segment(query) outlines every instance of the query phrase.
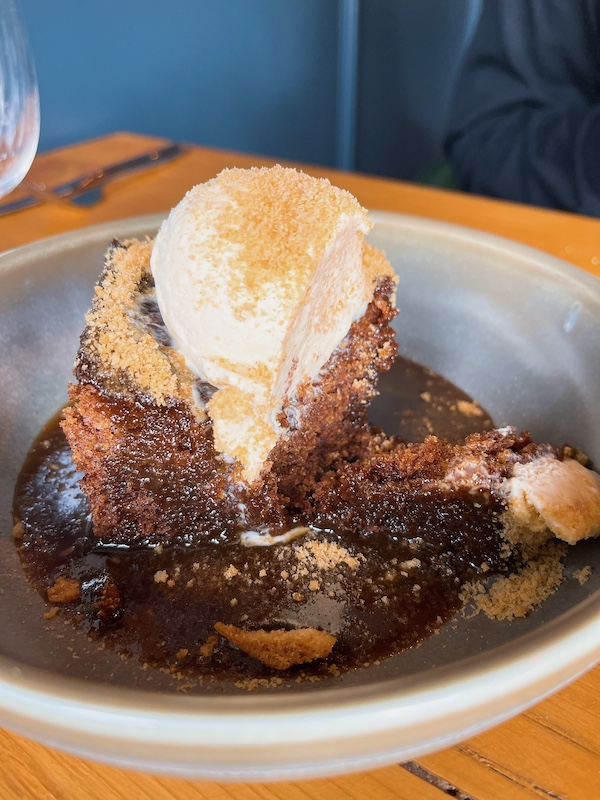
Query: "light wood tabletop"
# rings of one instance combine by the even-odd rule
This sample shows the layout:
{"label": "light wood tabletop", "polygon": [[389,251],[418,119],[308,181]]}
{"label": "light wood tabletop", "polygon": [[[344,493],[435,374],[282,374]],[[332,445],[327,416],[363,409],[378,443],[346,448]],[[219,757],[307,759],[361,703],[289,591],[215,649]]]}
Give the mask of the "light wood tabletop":
{"label": "light wood tabletop", "polygon": [[[311,800],[351,798],[444,800],[448,796],[480,800],[559,798],[585,800],[600,797],[600,665],[568,687],[504,724],[449,749],[422,758],[417,762],[337,778],[292,782],[240,784],[216,783],[153,776],[102,765],[56,751],[7,731],[0,730],[0,798],[7,800],[58,798],[100,800]],[[325,175],[354,194],[364,206],[443,220],[494,233],[545,251],[600,277],[600,220],[514,204],[396,181],[311,166],[303,168],[315,175]],[[193,146],[174,162],[114,180],[107,187],[101,202],[87,209],[56,203],[48,203],[0,218],[0,252],[55,234],[126,217],[169,211],[192,185],[206,180],[225,167],[273,164],[266,158]],[[127,133],[120,133],[39,155],[28,177],[53,186],[101,165],[140,154],[164,140]]]}

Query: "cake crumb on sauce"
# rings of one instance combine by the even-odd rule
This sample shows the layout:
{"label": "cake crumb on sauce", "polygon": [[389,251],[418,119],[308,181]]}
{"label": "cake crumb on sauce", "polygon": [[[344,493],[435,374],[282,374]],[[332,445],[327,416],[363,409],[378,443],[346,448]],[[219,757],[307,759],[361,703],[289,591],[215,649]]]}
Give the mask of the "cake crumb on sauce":
{"label": "cake crumb on sauce", "polygon": [[81,594],[81,588],[80,583],[76,579],[68,578],[62,576],[57,578],[53,586],[49,587],[47,591],[47,596],[50,603],[68,603],[73,602],[79,598]]}
{"label": "cake crumb on sauce", "polygon": [[238,575],[239,571],[234,565],[230,564],[226,571],[224,573],[224,577],[228,580]]}
{"label": "cake crumb on sauce", "polygon": [[22,538],[25,532],[25,528],[22,522],[15,522],[15,523],[12,529],[12,536],[14,539],[18,539]]}
{"label": "cake crumb on sauce", "polygon": [[487,587],[480,581],[470,583],[465,586],[461,594],[463,602],[470,605],[471,616],[484,612],[490,619],[511,620],[524,617],[553,594],[564,579],[564,567],[562,560],[567,550],[567,545],[561,542],[549,541],[539,549],[537,556],[533,558],[514,574],[498,578]]}
{"label": "cake crumb on sauce", "polygon": [[209,636],[205,642],[199,647],[199,655],[203,657],[208,658],[212,656],[217,645],[219,641],[219,637],[215,634]]}
{"label": "cake crumb on sauce", "polygon": [[469,402],[464,400],[458,400],[457,405],[458,411],[462,414],[469,417],[479,417],[485,415],[479,404],[474,401]]}
{"label": "cake crumb on sauce", "polygon": [[288,630],[283,629],[267,631],[263,629],[255,630],[246,630],[235,626],[217,622],[214,627],[221,635],[241,650],[274,669],[285,670],[296,664],[302,664],[327,657],[335,644],[337,638],[330,633],[312,628],[304,628]]}
{"label": "cake crumb on sauce", "polygon": [[584,585],[590,579],[592,572],[592,567],[589,565],[578,570],[573,573],[573,578],[577,580],[580,585]]}
{"label": "cake crumb on sauce", "polygon": [[323,571],[328,571],[344,563],[354,571],[359,567],[360,562],[358,557],[353,557],[347,549],[337,543],[324,540],[314,540],[308,541],[301,545],[296,545],[294,549],[297,558],[300,562],[310,564]]}

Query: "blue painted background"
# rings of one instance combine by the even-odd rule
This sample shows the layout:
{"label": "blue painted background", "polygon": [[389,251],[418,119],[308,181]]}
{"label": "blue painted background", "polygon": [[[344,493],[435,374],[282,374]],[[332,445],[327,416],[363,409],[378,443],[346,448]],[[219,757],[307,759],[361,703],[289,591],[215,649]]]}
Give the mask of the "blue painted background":
{"label": "blue painted background", "polygon": [[[350,166],[365,171],[414,179],[437,156],[449,95],[465,38],[472,23],[476,0],[238,0],[19,0],[37,68],[42,108],[41,150],[117,130],[130,130],[210,145],[329,165],[340,164],[341,124],[352,126]],[[340,15],[349,8],[357,11],[357,41],[355,73],[339,60],[348,36],[340,33]],[[342,100],[350,83],[356,102],[354,112]]]}

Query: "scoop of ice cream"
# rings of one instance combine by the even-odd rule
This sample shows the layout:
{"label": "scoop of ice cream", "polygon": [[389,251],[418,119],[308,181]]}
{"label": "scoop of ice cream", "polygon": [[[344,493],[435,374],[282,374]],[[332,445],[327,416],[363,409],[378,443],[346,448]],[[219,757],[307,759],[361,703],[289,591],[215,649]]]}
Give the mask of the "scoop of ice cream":
{"label": "scoop of ice cream", "polygon": [[313,380],[372,298],[378,277],[363,256],[364,235],[371,226],[367,213],[350,194],[331,185],[328,181],[278,166],[270,169],[225,170],[214,179],[192,189],[164,222],[155,241],[151,262],[158,304],[166,326],[191,371],[218,389],[208,404],[217,449],[242,462],[245,479],[250,482],[257,478],[282,431],[276,418],[283,407],[293,402],[298,388],[305,379]]}
{"label": "scoop of ice cream", "polygon": [[573,459],[558,460],[551,457],[541,457],[527,463],[515,464],[512,477],[506,482],[505,491],[509,504],[509,508],[517,522],[534,531],[546,528],[558,538],[572,544],[580,540],[600,535],[600,476]]}

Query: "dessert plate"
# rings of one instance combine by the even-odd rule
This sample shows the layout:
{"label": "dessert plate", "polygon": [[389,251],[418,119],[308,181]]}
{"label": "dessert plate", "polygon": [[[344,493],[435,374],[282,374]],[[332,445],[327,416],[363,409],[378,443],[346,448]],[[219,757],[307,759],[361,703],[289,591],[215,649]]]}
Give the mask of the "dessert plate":
{"label": "dessert plate", "polygon": [[[300,683],[247,693],[235,689],[217,694],[202,685],[185,695],[173,679],[101,650],[59,619],[45,620],[46,603],[31,589],[21,569],[11,535],[12,489],[27,449],[45,421],[64,404],[74,356],[105,250],[111,239],[152,235],[163,218],[152,216],[124,220],[48,239],[0,256],[0,378],[4,399],[0,431],[0,724],[48,744],[108,763],[206,779],[255,780],[310,777],[370,768],[412,758],[455,743],[517,713],[572,680],[600,659],[600,542],[584,542],[568,553],[565,583],[542,607],[526,618],[508,623],[460,616],[420,646],[376,665],[316,684]],[[600,281],[550,256],[490,235],[429,220],[376,212],[371,240],[384,250],[400,276],[397,327],[400,352],[449,378],[485,406],[496,422],[529,429],[537,440],[579,446],[600,464],[600,363]],[[588,564],[595,569],[583,587],[570,575]]]}

